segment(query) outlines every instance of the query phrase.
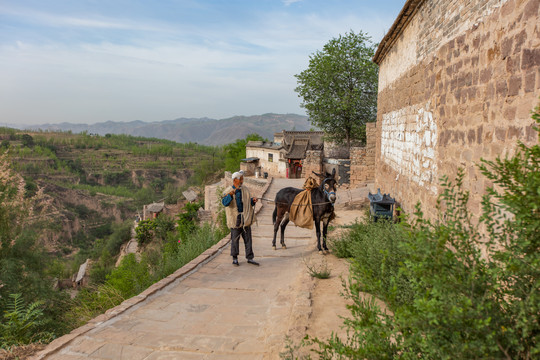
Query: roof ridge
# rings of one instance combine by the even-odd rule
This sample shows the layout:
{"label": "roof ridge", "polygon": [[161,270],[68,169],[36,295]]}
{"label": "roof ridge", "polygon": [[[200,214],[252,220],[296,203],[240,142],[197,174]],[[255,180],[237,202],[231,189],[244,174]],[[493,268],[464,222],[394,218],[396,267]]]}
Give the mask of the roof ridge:
{"label": "roof ridge", "polygon": [[392,46],[396,41],[399,36],[403,31],[409,23],[411,19],[415,14],[420,6],[426,1],[424,0],[407,0],[395,21],[388,32],[383,38],[380,43],[372,59],[376,64],[380,65],[380,64]]}

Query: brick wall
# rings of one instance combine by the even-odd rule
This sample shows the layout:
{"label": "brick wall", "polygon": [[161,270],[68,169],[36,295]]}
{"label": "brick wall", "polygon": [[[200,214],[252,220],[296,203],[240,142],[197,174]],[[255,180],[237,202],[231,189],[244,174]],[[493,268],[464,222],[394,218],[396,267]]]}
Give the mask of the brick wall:
{"label": "brick wall", "polygon": [[350,188],[362,187],[374,182],[375,178],[375,161],[376,139],[377,134],[376,131],[376,123],[368,123],[366,126],[366,136],[367,142],[365,147],[351,147],[350,154],[350,159],[351,163],[350,168]]}
{"label": "brick wall", "polygon": [[480,211],[480,201],[488,182],[479,172],[477,166],[481,158],[492,159],[500,155],[513,154],[518,139],[529,145],[537,142],[529,113],[539,104],[540,86],[540,0],[440,0],[424,2],[390,51],[380,63],[380,80],[378,104],[376,156],[376,186],[397,199],[406,211],[412,211],[416,202],[420,201],[428,213],[434,209],[436,198],[440,191],[440,176],[447,175],[453,179],[459,167],[466,169],[465,188],[471,191],[470,207],[472,211]]}

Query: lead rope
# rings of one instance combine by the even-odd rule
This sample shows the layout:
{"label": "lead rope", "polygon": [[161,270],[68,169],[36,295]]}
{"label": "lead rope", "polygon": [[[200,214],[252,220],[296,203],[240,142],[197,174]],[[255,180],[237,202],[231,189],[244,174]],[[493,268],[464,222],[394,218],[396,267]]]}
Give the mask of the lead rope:
{"label": "lead rope", "polygon": [[[260,197],[262,198],[257,198],[257,199],[269,202],[271,202],[282,205],[288,205],[288,203],[284,202],[276,202],[275,200],[264,198]],[[329,202],[325,202],[312,204],[310,205],[320,205],[329,204],[333,204],[332,202],[328,201]],[[294,205],[301,206],[308,206],[311,204],[296,204]]]}

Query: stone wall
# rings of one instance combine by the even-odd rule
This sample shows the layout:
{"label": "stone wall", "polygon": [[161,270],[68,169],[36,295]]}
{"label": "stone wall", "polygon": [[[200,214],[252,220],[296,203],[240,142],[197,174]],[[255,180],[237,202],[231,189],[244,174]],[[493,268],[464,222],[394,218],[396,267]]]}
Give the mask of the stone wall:
{"label": "stone wall", "polygon": [[376,139],[377,134],[376,123],[368,123],[366,126],[366,136],[367,142],[365,147],[351,147],[350,154],[350,188],[356,188],[365,186],[375,181],[375,161]]}
{"label": "stone wall", "polygon": [[350,155],[349,150],[346,144],[344,145],[339,145],[333,142],[328,141],[324,141],[324,158],[339,159],[349,159]]}
{"label": "stone wall", "polygon": [[321,173],[322,167],[323,151],[319,150],[306,150],[306,157],[303,161],[302,166],[302,177],[307,178],[311,175],[313,171],[317,173]]}
{"label": "stone wall", "polygon": [[378,104],[376,158],[376,187],[396,198],[405,211],[412,212],[416,202],[420,201],[428,214],[433,211],[440,188],[440,176],[447,175],[453,180],[459,167],[465,169],[465,188],[471,191],[470,209],[474,212],[480,211],[481,197],[489,183],[479,172],[477,166],[481,158],[488,159],[513,154],[518,139],[529,145],[537,142],[530,113],[539,104],[540,86],[540,0],[434,0],[423,2],[410,22],[380,63],[380,78]]}
{"label": "stone wall", "polygon": [[241,162],[240,165],[240,170],[244,171],[244,175],[247,176],[254,176],[256,171],[259,166],[259,161],[255,161],[257,162]]}

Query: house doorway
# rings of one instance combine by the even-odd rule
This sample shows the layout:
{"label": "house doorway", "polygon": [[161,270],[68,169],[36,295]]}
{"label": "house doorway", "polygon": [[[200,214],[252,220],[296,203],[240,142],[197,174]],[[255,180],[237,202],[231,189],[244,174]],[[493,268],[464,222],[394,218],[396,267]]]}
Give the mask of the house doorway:
{"label": "house doorway", "polygon": [[297,178],[301,178],[302,176],[302,160],[298,159],[289,159],[288,176],[290,178],[296,179]]}

